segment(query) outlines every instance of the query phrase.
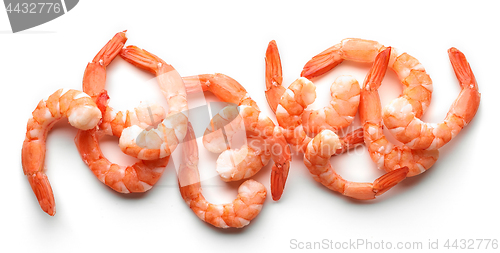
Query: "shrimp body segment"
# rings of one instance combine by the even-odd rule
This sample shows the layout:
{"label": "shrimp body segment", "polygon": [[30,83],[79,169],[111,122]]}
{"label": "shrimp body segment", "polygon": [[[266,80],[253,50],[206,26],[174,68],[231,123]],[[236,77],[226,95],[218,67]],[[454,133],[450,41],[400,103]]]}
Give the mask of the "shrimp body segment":
{"label": "shrimp body segment", "polygon": [[344,179],[335,172],[330,162],[330,157],[335,154],[337,150],[342,146],[341,141],[335,133],[329,130],[324,130],[313,139],[307,146],[304,158],[304,162],[315,180],[330,189],[352,198],[363,200],[375,199],[375,197],[380,195],[388,190],[406,178],[408,171],[407,167],[400,168],[387,173],[376,180],[372,183],[367,183],[351,182]]}
{"label": "shrimp body segment", "polygon": [[46,152],[45,144],[48,132],[57,121],[62,118],[68,118],[70,124],[74,127],[79,129],[86,130],[96,127],[102,117],[101,112],[90,96],[80,91],[74,90],[69,90],[65,92],[61,88],[47,98],[49,99],[40,101],[28,122],[26,135],[22,149],[22,163],[24,174],[26,175],[42,209],[52,217],[55,213],[55,203],[53,193],[49,182],[44,170],[45,151]]}
{"label": "shrimp body segment", "polygon": [[389,172],[406,166],[409,170],[408,177],[417,175],[424,172],[428,169],[435,163],[439,156],[439,152],[436,150],[431,151],[425,150],[414,150],[404,145],[400,146],[393,145],[385,136],[383,132],[382,115],[382,111],[378,89],[385,74],[387,66],[390,61],[390,48],[387,48],[378,55],[372,68],[367,76],[361,89],[359,110],[361,122],[364,130],[364,139],[365,143],[368,148],[371,158],[376,164],[378,168]]}
{"label": "shrimp body segment", "polygon": [[165,119],[156,128],[148,130],[136,125],[133,125],[124,129],[119,141],[119,146],[124,153],[143,160],[153,160],[166,157],[170,155],[176,147],[180,140],[183,140],[187,130],[187,123],[188,111],[186,95],[186,91],[183,80],[175,69],[157,56],[135,46],[128,46],[119,53],[122,58],[136,66],[155,74],[163,94],[166,99],[169,106],[169,111]]}
{"label": "shrimp body segment", "polygon": [[448,142],[462,130],[474,117],[478,109],[480,101],[480,95],[476,81],[471,69],[464,55],[457,48],[450,48],[448,51],[449,57],[458,80],[462,89],[459,95],[451,107],[443,122],[437,124],[427,123],[419,119],[412,109],[412,103],[404,97],[399,98],[394,100],[384,108],[383,120],[386,126],[396,139],[402,142],[408,147],[414,149],[422,149],[433,150],[438,149]]}
{"label": "shrimp body segment", "polygon": [[259,214],[266,197],[266,190],[264,186],[256,181],[252,180],[248,180],[239,186],[237,198],[231,203],[225,204],[211,204],[203,197],[198,168],[198,149],[195,136],[192,127],[189,122],[186,138],[182,144],[182,152],[183,150],[182,160],[178,174],[178,181],[181,195],[185,202],[200,219],[218,228],[230,228],[228,227],[240,228],[245,226]]}
{"label": "shrimp body segment", "polygon": [[216,169],[222,180],[226,182],[236,181],[249,178],[255,175],[263,166],[267,165],[271,157],[270,152],[266,150],[266,142],[261,138],[248,138],[248,143],[243,145],[240,149],[228,149],[223,151],[218,157]]}

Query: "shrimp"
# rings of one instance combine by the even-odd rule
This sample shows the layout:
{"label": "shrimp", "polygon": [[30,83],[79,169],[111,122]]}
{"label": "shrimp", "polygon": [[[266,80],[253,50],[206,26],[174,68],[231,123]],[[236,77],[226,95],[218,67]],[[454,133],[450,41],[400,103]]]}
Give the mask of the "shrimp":
{"label": "shrimp", "polygon": [[119,140],[119,146],[124,153],[143,160],[153,160],[169,156],[174,150],[180,141],[184,139],[187,129],[188,109],[186,95],[186,91],[183,80],[176,70],[157,56],[135,46],[128,46],[119,53],[122,58],[136,66],[155,74],[157,78],[163,94],[166,99],[169,106],[169,112],[164,120],[156,128],[148,130],[136,125],[133,125],[124,129]]}
{"label": "shrimp", "polygon": [[83,84],[83,88],[85,93],[89,94],[95,101],[104,89],[106,80],[106,68],[112,61],[120,52],[124,45],[127,40],[126,34],[126,30],[115,34],[113,38],[102,48],[94,58],[87,66],[84,73]]}
{"label": "shrimp", "polygon": [[112,108],[108,106],[109,97],[105,89],[106,75],[106,67],[119,53],[127,39],[124,31],[116,34],[100,51],[94,58],[92,62],[88,64],[84,74],[83,83],[83,91],[89,93],[103,114],[99,127],[91,130],[79,130],[75,139],[75,143],[82,159],[100,181],[119,193],[142,192],[149,190],[160,178],[168,162],[168,157],[150,161],[139,161],[131,166],[124,166],[112,163],[105,157],[100,148],[99,142],[99,138],[105,135],[112,135],[120,137],[124,128],[134,125],[138,125],[142,128],[150,127],[165,118],[165,114],[162,107],[155,104],[149,105],[141,104],[132,111],[120,112],[115,112]]}
{"label": "shrimp", "polygon": [[[412,110],[419,119],[430,104],[433,89],[432,85],[432,81],[422,65],[417,59],[406,53],[399,54],[396,49],[392,48],[388,67],[394,70],[403,86],[403,93],[401,97],[407,100],[412,106]],[[348,60],[356,62],[364,62],[369,63],[373,62],[378,53],[387,48],[375,41],[353,38],[349,38],[341,41],[341,43],[335,45],[315,56],[305,64],[301,76],[310,79],[321,75],[332,69],[343,61]]]}
{"label": "shrimp", "polygon": [[102,116],[101,112],[90,96],[80,91],[70,89],[64,92],[63,89],[59,89],[45,100],[41,100],[38,104],[27,124],[27,131],[22,150],[22,165],[24,173],[27,177],[33,191],[34,192],[43,211],[52,216],[55,214],[55,203],[52,189],[44,170],[44,163],[46,150],[45,145],[48,132],[59,119],[66,117],[72,126],[79,129],[86,130],[96,127]]}
{"label": "shrimp", "polygon": [[[275,42],[271,41],[266,52],[266,85],[267,89],[266,94],[268,102],[275,113],[279,124],[284,130],[285,136],[288,143],[296,150],[300,152],[304,152],[307,145],[311,139],[307,134],[316,134],[325,129],[336,131],[350,125],[356,113],[359,102],[359,94],[360,90],[358,82],[353,78],[349,76],[342,76],[336,79],[330,89],[332,97],[330,105],[318,110],[311,110],[306,108],[316,100],[315,85],[303,76],[295,81],[286,89],[282,86],[281,68],[281,63],[278,50]],[[362,130],[360,129],[348,135],[358,134],[362,134]],[[361,138],[354,139],[362,142]]]}
{"label": "shrimp", "polygon": [[[210,125],[206,130],[203,138],[203,142],[206,148],[211,151],[220,152],[228,148],[226,138],[239,129],[243,128],[249,138],[261,138],[266,144],[265,151],[269,151],[274,162],[271,174],[271,195],[275,201],[280,200],[288,174],[291,157],[290,149],[284,137],[280,127],[275,125],[269,117],[263,115],[242,85],[235,80],[223,74],[215,74],[213,75],[202,75],[187,77],[183,78],[188,92],[195,91],[201,86],[203,91],[210,91],[223,101],[238,105],[240,107],[227,107],[212,118]],[[234,173],[242,174],[246,174],[246,171],[235,172],[239,170],[249,169],[257,172],[259,168],[244,166],[226,161],[225,162],[219,161],[218,165],[235,165],[232,169],[224,168],[219,169],[219,171],[226,171],[230,170]],[[254,152],[249,154],[255,156],[262,156],[262,152],[258,154]],[[232,155],[233,161],[242,160]],[[258,166],[257,162],[250,164],[250,166]],[[233,128],[233,130],[226,132],[222,131]],[[253,152],[248,149],[247,152]]]}
{"label": "shrimp", "polygon": [[409,170],[406,166],[389,172],[375,180],[373,183],[367,183],[351,182],[344,179],[334,171],[330,162],[330,158],[342,145],[340,140],[336,134],[329,130],[324,130],[314,137],[312,141],[308,143],[304,158],[304,163],[309,170],[315,180],[330,189],[349,197],[361,200],[365,200],[374,199],[394,186],[406,178]]}
{"label": "shrimp", "polygon": [[396,139],[412,149],[422,149],[433,150],[438,149],[447,143],[460,132],[462,128],[469,124],[475,115],[478,109],[480,101],[480,95],[474,75],[463,53],[454,47],[448,50],[449,57],[455,73],[462,89],[459,95],[452,105],[443,122],[436,124],[426,123],[419,119],[412,109],[413,104],[404,96],[394,100],[384,108],[383,120],[386,126]]}
{"label": "shrimp", "polygon": [[218,228],[227,228],[231,227],[240,228],[245,226],[260,213],[267,194],[264,186],[259,182],[252,180],[248,180],[239,186],[237,198],[231,203],[219,205],[210,203],[203,197],[198,168],[198,149],[194,132],[190,123],[188,123],[186,138],[182,144],[183,155],[178,174],[178,181],[181,195],[187,205],[191,208],[198,218]]}
{"label": "shrimp", "polygon": [[283,80],[281,62],[276,42],[273,39],[269,44],[267,49],[265,58],[266,68],[265,74],[266,88],[265,92],[267,101],[271,108],[275,114],[279,102],[286,89],[282,85]]}
{"label": "shrimp", "polygon": [[431,151],[425,150],[415,150],[411,149],[405,145],[401,146],[396,146],[388,141],[383,132],[382,115],[382,111],[378,89],[385,74],[389,62],[390,62],[391,49],[390,47],[383,50],[377,57],[370,71],[365,79],[360,95],[360,100],[359,113],[364,132],[364,138],[365,144],[368,148],[371,158],[376,164],[378,168],[390,172],[406,166],[409,170],[407,176],[410,177],[422,173],[428,169],[435,163],[439,156],[439,152],[436,150]]}
{"label": "shrimp", "polygon": [[252,106],[258,109],[256,102],[252,99],[244,87],[238,82],[234,79],[226,75],[219,73],[213,74],[204,74],[184,77],[182,78],[184,82],[187,93],[198,92],[201,86],[202,91],[209,91],[222,101],[238,105],[245,105]]}

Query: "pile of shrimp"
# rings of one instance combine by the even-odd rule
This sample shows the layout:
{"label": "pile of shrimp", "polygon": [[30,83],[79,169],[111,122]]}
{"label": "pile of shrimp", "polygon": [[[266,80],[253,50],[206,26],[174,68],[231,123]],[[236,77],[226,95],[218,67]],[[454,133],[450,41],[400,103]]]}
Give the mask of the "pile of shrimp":
{"label": "pile of shrimp", "polygon": [[[306,63],[300,76],[287,87],[283,86],[282,66],[276,42],[270,41],[265,56],[265,93],[269,106],[275,114],[277,123],[263,113],[242,85],[231,77],[219,73],[182,77],[171,65],[152,53],[133,45],[125,46],[127,39],[124,31],[116,34],[97,54],[84,70],[82,91],[59,89],[38,104],[27,124],[27,130],[22,149],[22,167],[42,210],[51,216],[55,215],[55,198],[44,167],[46,136],[57,120],[65,118],[78,130],[75,143],[83,161],[101,182],[120,193],[143,192],[150,190],[159,180],[173,152],[180,146],[182,160],[178,172],[178,182],[181,196],[198,218],[216,227],[223,228],[245,226],[260,213],[267,194],[266,186],[250,178],[273,159],[270,188],[273,201],[278,201],[282,196],[290,167],[292,150],[303,155],[303,161],[314,180],[334,191],[351,198],[362,200],[374,199],[407,178],[423,173],[435,163],[439,155],[439,149],[457,135],[474,117],[479,107],[480,95],[474,75],[463,53],[454,47],[448,50],[449,59],[461,87],[461,91],[442,123],[427,123],[420,119],[430,103],[432,91],[432,81],[417,59],[392,47],[386,47],[374,41],[359,39],[346,39],[315,56]],[[239,187],[237,197],[233,202],[221,205],[208,202],[203,196],[198,167],[198,144],[189,118],[187,94],[201,90],[212,92],[218,99],[229,104],[213,117],[203,136],[203,145],[208,151],[220,154],[216,162],[216,170],[224,182],[245,180]],[[158,104],[140,104],[132,111],[116,111],[108,105],[110,98],[106,90],[106,68],[117,56],[154,75],[169,107],[167,112]],[[372,182],[350,182],[338,175],[330,164],[330,158],[363,144],[367,147],[372,160],[385,174]],[[309,108],[316,98],[315,84],[311,80],[324,74],[345,60],[370,63],[371,67],[361,86],[354,77],[344,75],[337,77],[330,87],[331,101],[327,106],[316,110]],[[128,166],[112,163],[102,154],[98,140],[105,135],[119,136],[119,146],[123,153],[139,159],[134,165]],[[378,90],[384,78],[387,68],[394,70],[403,86],[403,94],[382,108]],[[362,127],[340,137],[337,133],[350,125],[358,112]],[[240,130],[246,134],[247,141],[242,147],[231,147],[232,139]],[[383,133],[384,125],[401,144],[392,144]]]}

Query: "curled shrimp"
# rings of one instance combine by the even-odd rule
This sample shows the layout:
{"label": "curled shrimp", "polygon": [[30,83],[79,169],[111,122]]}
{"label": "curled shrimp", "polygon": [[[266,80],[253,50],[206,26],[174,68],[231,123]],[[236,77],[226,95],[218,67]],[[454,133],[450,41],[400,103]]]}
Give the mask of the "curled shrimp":
{"label": "curled shrimp", "polygon": [[[418,175],[431,167],[439,157],[439,152],[433,151],[414,150],[405,145],[401,146],[396,146],[389,142],[383,133],[382,116],[382,111],[377,90],[385,74],[385,68],[383,73],[368,75],[361,90],[359,110],[364,132],[364,140],[369,150],[371,158],[377,165],[379,169],[390,171],[402,167],[409,167],[408,176]],[[428,107],[432,96],[432,81],[421,63],[414,57],[406,53],[400,53],[392,47],[389,53],[384,53],[388,65],[397,75],[403,86],[403,92],[401,96],[411,104],[411,109],[416,118],[420,118]],[[304,67],[301,76],[308,78],[312,78],[327,72],[345,60],[370,63],[374,61],[378,53],[388,49],[376,41],[351,38],[344,40],[313,57]],[[380,71],[387,66],[379,65]]]}
{"label": "curled shrimp", "polygon": [[190,123],[188,123],[187,132],[184,142],[182,144],[183,155],[178,174],[178,181],[181,195],[185,202],[200,219],[218,228],[227,228],[231,227],[240,228],[245,226],[258,215],[261,210],[266,197],[266,188],[260,183],[250,179],[240,185],[236,199],[231,203],[219,205],[210,203],[203,197],[198,168],[198,149],[194,132]]}
{"label": "curled shrimp", "polygon": [[398,141],[400,141],[410,148],[415,149],[424,149],[431,150],[438,149],[447,143],[460,132],[462,128],[469,124],[475,115],[478,109],[480,101],[480,95],[474,75],[463,53],[455,48],[450,48],[448,52],[451,63],[462,90],[452,105],[443,122],[436,124],[426,123],[419,119],[413,109],[413,104],[406,96],[402,96],[394,100],[385,107],[383,117],[385,125]]}
{"label": "curled shrimp", "polygon": [[22,149],[22,165],[24,173],[27,177],[33,191],[34,192],[43,211],[52,216],[55,214],[55,203],[52,189],[44,170],[44,163],[46,150],[45,145],[48,132],[59,119],[66,117],[72,126],[79,129],[86,130],[96,127],[102,117],[101,112],[90,96],[80,91],[74,90],[63,91],[61,88],[47,98],[47,100],[41,100],[37,106],[28,122],[26,135]]}
{"label": "curled shrimp", "polygon": [[[218,169],[219,172],[229,172],[225,174],[251,175],[255,174],[265,163],[265,156],[269,153],[274,162],[271,174],[271,193],[274,200],[280,200],[288,174],[291,158],[290,149],[284,137],[280,127],[275,125],[269,117],[263,115],[242,85],[235,80],[222,74],[204,75],[192,76],[183,78],[188,92],[197,91],[201,85],[202,91],[210,91],[223,101],[238,105],[238,109],[234,106],[225,108],[211,119],[210,125],[206,130],[203,139],[204,146],[209,150],[213,152],[221,152],[228,149],[226,138],[239,130],[244,129],[248,137],[260,139],[265,142],[265,146],[264,150],[257,150],[250,148],[244,148],[233,152],[231,157],[233,162],[219,160],[218,165],[224,165],[224,168]],[[242,161],[241,156],[242,152],[247,152],[247,156],[251,156],[253,162],[245,166],[238,163],[234,163],[234,161]],[[223,157],[227,157],[233,151],[228,151]],[[228,176],[222,175],[224,181]],[[222,132],[229,129],[234,129],[226,132]],[[247,170],[252,171],[247,174]]]}
{"label": "curled shrimp", "polygon": [[91,130],[79,130],[75,139],[75,143],[82,159],[86,163],[97,178],[102,182],[114,190],[121,193],[138,192],[144,192],[152,188],[160,178],[168,162],[168,157],[150,161],[139,161],[131,166],[124,166],[110,162],[104,155],[100,149],[99,140],[103,135],[112,135],[120,137],[124,128],[136,125],[146,128],[165,118],[163,107],[155,104],[146,106],[144,103],[132,111],[117,112],[108,106],[109,97],[105,89],[106,75],[106,67],[119,53],[122,49],[127,39],[124,31],[116,34],[99,52],[87,66],[84,74],[83,83],[83,91],[89,93],[103,114],[99,127]]}
{"label": "curled shrimp", "polygon": [[[330,157],[342,146],[342,142],[335,133],[329,130],[322,130],[313,140],[308,143],[304,157],[304,162],[315,180],[321,183],[328,188],[349,197],[362,200],[374,199],[394,186],[406,178],[409,171],[409,167],[402,167],[388,172],[371,183],[367,183],[351,182],[344,179],[334,171],[330,162]],[[372,67],[365,81],[365,84],[381,80],[385,74],[390,52],[390,47],[380,53],[376,58]]]}
{"label": "curled shrimp", "polygon": [[411,149],[405,145],[401,146],[394,145],[388,141],[383,132],[382,115],[382,111],[378,89],[385,74],[391,55],[391,48],[385,48],[378,56],[372,68],[365,79],[360,95],[359,115],[364,128],[364,138],[365,144],[368,148],[371,158],[376,164],[378,168],[389,172],[406,166],[409,170],[408,177],[417,175],[427,170],[435,163],[439,156],[439,152],[435,150],[430,151],[426,150],[415,150]]}
{"label": "curled shrimp", "polygon": [[[275,113],[279,124],[283,129],[287,142],[296,150],[300,152],[304,152],[307,145],[312,139],[307,134],[316,134],[325,129],[329,129],[333,131],[337,131],[350,125],[357,111],[359,100],[359,96],[360,88],[358,82],[353,78],[349,76],[342,76],[336,79],[330,88],[332,99],[329,105],[323,108],[316,110],[307,109],[308,106],[313,103],[316,98],[315,84],[303,77],[296,79],[286,90],[282,85],[282,79],[281,63],[277,46],[275,41],[271,41],[266,52],[266,96],[269,104]],[[359,129],[347,135],[350,136],[362,135],[362,130]],[[349,143],[355,144],[354,139],[362,143],[362,138],[354,138]]]}
{"label": "curled shrimp", "polygon": [[174,150],[180,141],[184,139],[187,129],[188,108],[187,106],[186,91],[183,80],[175,69],[157,56],[135,46],[128,46],[119,53],[122,58],[136,66],[155,74],[162,92],[169,106],[169,111],[165,119],[156,128],[147,130],[136,125],[133,125],[124,129],[119,140],[119,146],[124,153],[137,158],[145,160],[153,160],[169,156]]}

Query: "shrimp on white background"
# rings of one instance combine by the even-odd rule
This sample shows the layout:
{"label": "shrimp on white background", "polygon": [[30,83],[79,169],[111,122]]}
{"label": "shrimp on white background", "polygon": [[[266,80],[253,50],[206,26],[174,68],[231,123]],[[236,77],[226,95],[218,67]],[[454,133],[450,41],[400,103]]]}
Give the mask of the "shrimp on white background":
{"label": "shrimp on white background", "polygon": [[[3,181],[0,190],[4,193],[0,215],[0,250],[22,252],[90,252],[96,250],[114,252],[156,251],[253,252],[260,251],[293,252],[301,251],[294,242],[333,241],[330,251],[343,251],[335,248],[335,243],[354,241],[391,243],[395,249],[399,242],[420,242],[423,252],[431,251],[428,243],[438,241],[440,251],[448,239],[460,246],[460,239],[468,239],[477,252],[493,252],[492,243],[500,238],[498,228],[500,208],[495,201],[500,170],[495,169],[499,137],[496,133],[498,104],[494,96],[500,93],[500,87],[496,84],[499,34],[492,29],[500,20],[494,2],[425,1],[409,4],[399,1],[314,1],[310,2],[268,1],[243,5],[228,1],[162,1],[127,4],[122,1],[81,1],[70,11],[51,21],[19,33],[11,34],[7,11],[0,12],[0,36],[2,40],[1,82],[6,95],[0,101],[3,121],[0,127],[2,134]],[[406,178],[395,187],[371,201],[363,202],[340,196],[313,180],[301,157],[293,155],[285,193],[277,203],[268,196],[259,215],[242,229],[216,229],[197,219],[180,195],[175,170],[178,165],[172,159],[152,192],[118,195],[97,180],[81,160],[73,140],[77,130],[63,122],[57,123],[48,135],[45,162],[50,183],[56,192],[57,215],[52,217],[43,213],[21,168],[21,151],[28,119],[40,100],[62,87],[80,90],[84,67],[112,34],[127,29],[128,43],[143,47],[172,64],[182,76],[222,72],[241,82],[264,113],[276,122],[265,96],[264,53],[270,40],[274,39],[279,43],[284,77],[297,77],[305,63],[314,55],[348,37],[369,38],[404,50],[419,60],[433,81],[432,101],[421,119],[425,122],[441,122],[461,90],[446,53],[449,48],[456,47],[465,54],[479,86],[481,104],[473,120],[451,141],[440,149],[440,157],[431,170],[415,177]],[[137,97],[137,81],[149,80],[154,77],[117,57],[108,67],[107,85],[113,107],[122,110],[117,104],[126,99]],[[347,181],[371,182],[385,172],[377,170],[364,147],[358,147],[355,155],[348,154],[330,158],[331,163]],[[240,183],[223,183],[213,169],[218,157],[204,149],[200,143],[200,177],[210,169],[213,173],[213,181],[202,181],[203,194],[213,205],[234,201]],[[337,75],[353,75],[361,84],[369,65],[344,62],[318,81],[317,91],[333,82]],[[389,69],[380,88],[382,108],[402,93],[397,75]],[[123,154],[114,141],[100,144],[104,152],[113,161],[111,153]],[[269,167],[252,177],[269,189]],[[373,252],[366,243],[352,251]],[[413,250],[401,249],[394,252],[409,252]],[[152,81],[150,86],[157,89],[157,83]],[[139,104],[131,102],[130,109]],[[158,95],[159,102],[166,101]]]}

